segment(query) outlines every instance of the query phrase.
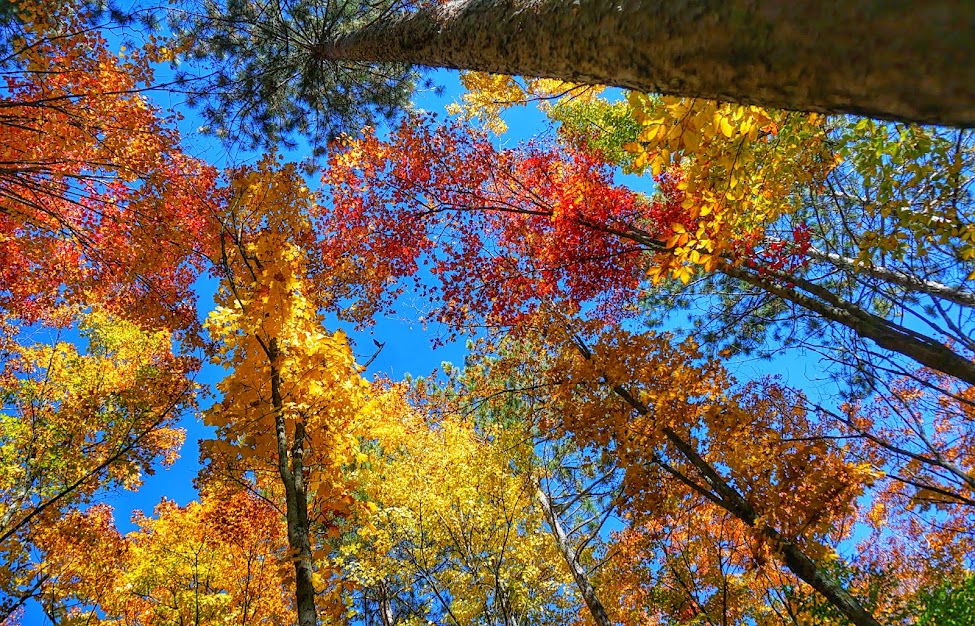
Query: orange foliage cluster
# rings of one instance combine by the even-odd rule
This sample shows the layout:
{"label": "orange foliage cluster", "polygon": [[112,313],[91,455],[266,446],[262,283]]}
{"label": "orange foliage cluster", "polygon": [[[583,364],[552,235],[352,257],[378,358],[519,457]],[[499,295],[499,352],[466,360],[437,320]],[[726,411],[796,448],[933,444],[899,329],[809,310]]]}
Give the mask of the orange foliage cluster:
{"label": "orange foliage cluster", "polygon": [[123,537],[115,528],[110,507],[99,505],[69,515],[44,531],[45,568],[50,576],[49,593],[74,600],[64,609],[64,617],[86,624],[157,624],[190,623],[202,625],[228,623],[289,623],[292,610],[285,588],[289,572],[281,566],[287,543],[281,515],[265,501],[247,493],[221,492],[204,494],[200,501],[181,507],[166,499],[158,505],[152,518],[138,513],[133,520],[139,529]]}
{"label": "orange foliage cluster", "polygon": [[90,16],[73,3],[24,3],[18,4],[24,32],[15,41],[15,70],[6,74],[6,90],[0,101],[0,161],[0,291],[0,306],[26,320],[50,319],[53,308],[63,303],[106,302],[115,312],[174,329],[196,325],[191,285],[201,269],[196,246],[206,238],[207,214],[203,208],[213,188],[216,170],[181,153],[178,135],[139,92],[152,79],[149,62],[159,55],[158,47],[115,54],[89,21]]}

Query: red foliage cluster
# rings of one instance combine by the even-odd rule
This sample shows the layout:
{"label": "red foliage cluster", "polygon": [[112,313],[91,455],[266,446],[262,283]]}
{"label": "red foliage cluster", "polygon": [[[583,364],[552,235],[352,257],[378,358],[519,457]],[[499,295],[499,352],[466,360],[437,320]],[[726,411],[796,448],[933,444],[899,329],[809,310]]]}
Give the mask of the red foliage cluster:
{"label": "red foliage cluster", "polygon": [[[170,123],[138,93],[151,77],[147,57],[138,51],[121,54],[111,51],[106,41],[75,6],[43,6],[43,12],[34,7],[31,18],[43,22],[32,26],[17,56],[12,58],[0,104],[4,112],[0,120],[0,207],[0,310],[28,322],[52,321],[60,305],[101,305],[151,326],[184,329],[197,323],[191,286],[202,268],[197,254],[209,213],[208,201],[216,178],[216,170],[184,155]],[[20,8],[31,12],[30,2]]]}
{"label": "red foliage cluster", "polygon": [[485,315],[491,323],[511,324],[552,299],[578,306],[597,304],[606,315],[619,315],[623,305],[632,302],[642,278],[640,259],[648,246],[630,235],[647,210],[636,193],[613,184],[611,169],[592,154],[571,150],[547,149],[535,143],[517,149],[497,150],[484,135],[459,125],[442,125],[434,129],[428,120],[411,120],[399,128],[387,142],[368,134],[333,157],[324,179],[333,192],[334,212],[324,218],[332,221],[321,251],[335,264],[354,263],[361,281],[357,295],[364,300],[389,303],[388,285],[404,277],[415,277],[422,290],[420,267],[427,264],[438,285],[425,293],[439,303],[439,318],[453,327],[461,326],[470,314]]}
{"label": "red foliage cluster", "polygon": [[807,266],[809,261],[808,252],[811,244],[809,228],[805,224],[801,224],[792,229],[792,241],[767,239],[761,247],[751,245],[746,247],[743,259],[747,266],[756,270],[759,275],[775,277],[783,273],[791,274]]}

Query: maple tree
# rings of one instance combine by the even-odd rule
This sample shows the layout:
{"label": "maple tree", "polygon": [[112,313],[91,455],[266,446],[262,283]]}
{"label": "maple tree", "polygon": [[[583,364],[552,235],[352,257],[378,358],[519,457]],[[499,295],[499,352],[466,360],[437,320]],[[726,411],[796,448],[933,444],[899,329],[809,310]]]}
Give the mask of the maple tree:
{"label": "maple tree", "polygon": [[52,574],[44,600],[47,614],[60,623],[117,624],[221,624],[230,620],[238,624],[291,623],[294,609],[286,591],[287,571],[281,567],[287,544],[283,521],[277,509],[257,496],[239,492],[210,492],[183,508],[163,499],[151,517],[137,513],[134,521],[138,529],[123,537],[115,528],[109,508],[101,505],[64,517],[46,531],[44,539],[44,567]]}
{"label": "maple tree", "polygon": [[[359,505],[342,468],[354,460],[358,437],[372,411],[380,411],[385,401],[382,393],[370,393],[371,385],[362,378],[344,333],[327,333],[323,328],[321,310],[329,296],[310,279],[314,237],[312,217],[320,208],[292,165],[281,166],[274,157],[267,157],[255,168],[241,168],[231,174],[226,207],[221,217],[220,247],[212,263],[220,282],[215,307],[205,325],[216,347],[212,360],[233,371],[217,385],[223,400],[205,413],[205,421],[217,429],[217,438],[204,443],[208,480],[250,485],[284,500],[289,552],[294,568],[298,622],[303,626],[314,626],[317,622],[315,595],[329,582],[327,544],[313,544],[312,530],[324,536]],[[321,608],[326,616],[342,613],[341,586],[333,585]]]}
{"label": "maple tree", "polygon": [[166,466],[175,462],[184,434],[177,424],[182,414],[192,408],[195,388],[187,375],[196,367],[191,358],[173,356],[169,333],[148,333],[103,313],[93,313],[81,319],[78,326],[89,347],[83,352],[67,342],[23,344],[16,339],[16,327],[4,324],[2,339],[4,362],[0,380],[5,405],[0,416],[0,462],[3,468],[0,495],[0,590],[4,617],[44,589],[52,573],[34,560],[34,550],[42,541],[45,531],[62,516],[87,503],[99,493],[118,487],[133,489],[160,464]]}
{"label": "maple tree", "polygon": [[216,171],[184,154],[171,124],[140,92],[153,82],[152,64],[173,54],[150,36],[145,45],[117,53],[111,50],[91,10],[83,2],[46,3],[16,2],[17,19],[9,21],[4,32],[10,51],[3,61],[4,92],[0,102],[0,146],[4,164],[0,172],[0,307],[27,322],[50,319],[60,304],[101,304],[117,313],[157,328],[192,329],[196,324],[191,285],[202,268],[195,244],[201,240],[207,218],[200,201],[208,195]]}
{"label": "maple tree", "polygon": [[[332,189],[335,207],[329,217],[332,225],[320,245],[321,254],[335,266],[351,266],[362,279],[345,292],[357,311],[390,303],[391,295],[386,285],[405,277],[417,277],[420,265],[428,265],[437,282],[416,286],[443,303],[435,316],[453,327],[478,314],[504,324],[534,310],[550,296],[563,293],[576,305],[595,301],[609,316],[620,316],[640,289],[641,278],[631,267],[646,253],[643,245],[616,235],[640,213],[639,197],[628,189],[611,186],[611,171],[594,155],[572,150],[562,152],[531,145],[519,150],[497,151],[485,137],[453,124],[437,127],[415,120],[400,127],[386,143],[368,132],[361,139],[349,140],[347,149],[333,156],[322,180]],[[458,158],[464,160],[465,168],[454,167]]]}
{"label": "maple tree", "polygon": [[558,329],[567,323],[558,317],[538,320],[539,325],[550,329],[546,340],[554,348],[552,368],[543,373],[548,384],[542,386],[560,420],[549,427],[572,436],[582,444],[612,451],[624,470],[623,510],[635,520],[657,518],[672,507],[686,511],[702,505],[730,515],[750,538],[756,561],[774,560],[822,594],[854,624],[878,623],[862,605],[829,575],[822,563],[831,541],[839,540],[859,493],[878,476],[869,463],[857,463],[817,433],[818,428],[795,399],[773,385],[732,393],[724,370],[714,363],[696,364],[694,344],[672,345],[666,336],[634,335],[615,329],[598,330],[599,324],[574,323],[560,346]]}

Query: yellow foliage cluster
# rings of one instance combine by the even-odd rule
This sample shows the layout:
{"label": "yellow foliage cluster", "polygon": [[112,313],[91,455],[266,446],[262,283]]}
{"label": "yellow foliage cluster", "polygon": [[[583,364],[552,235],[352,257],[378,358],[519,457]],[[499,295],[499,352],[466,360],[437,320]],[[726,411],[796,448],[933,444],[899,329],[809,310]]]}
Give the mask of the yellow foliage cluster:
{"label": "yellow foliage cluster", "polygon": [[461,417],[451,413],[433,424],[411,411],[398,422],[399,427],[368,450],[369,461],[355,473],[359,491],[375,506],[375,512],[342,548],[338,562],[364,589],[384,584],[404,589],[419,585],[440,594],[444,606],[431,608],[439,611],[448,610],[459,623],[474,623],[504,602],[517,616],[556,610],[571,601],[571,576],[558,549],[543,526],[542,514],[535,502],[535,487],[530,475],[520,475],[513,470],[513,458],[531,453],[530,441],[500,428],[477,430]]}
{"label": "yellow foliage cluster", "polygon": [[637,172],[650,169],[655,176],[678,165],[682,176],[677,186],[685,195],[686,222],[660,226],[672,229],[673,235],[665,242],[669,253],[649,270],[648,275],[655,283],[669,276],[687,282],[698,266],[710,272],[732,251],[759,242],[766,226],[795,208],[795,191],[802,187],[820,185],[837,161],[826,143],[825,118],[819,115],[765,110],[757,107],[695,99],[659,98],[631,92],[628,98],[632,114],[642,128],[637,140],[623,147],[636,156],[633,166]]}
{"label": "yellow foliage cluster", "polygon": [[173,355],[170,333],[146,331],[97,311],[79,317],[77,329],[88,344],[85,350],[65,341],[24,344],[13,326],[0,322],[0,351],[5,357],[0,373],[0,396],[5,401],[0,415],[0,582],[4,594],[31,588],[51,572],[52,564],[38,561],[40,552],[49,548],[51,529],[102,491],[113,488],[137,489],[145,475],[176,462],[185,432],[177,424],[182,412],[193,405],[194,384],[187,377],[193,361]]}
{"label": "yellow foliage cluster", "polygon": [[362,378],[344,332],[326,332],[320,310],[322,296],[308,279],[308,250],[300,245],[310,230],[309,215],[314,198],[292,166],[281,167],[271,157],[252,170],[240,170],[232,180],[234,199],[226,220],[223,254],[223,280],[216,297],[217,305],[205,323],[217,346],[213,361],[233,370],[218,386],[224,400],[204,415],[207,423],[218,427],[220,439],[208,443],[210,453],[218,458],[230,453],[240,456],[248,468],[263,467],[257,475],[276,481],[278,446],[275,402],[280,403],[289,438],[301,423],[307,449],[305,465],[312,470],[306,482],[310,493],[336,514],[346,513],[352,502],[340,468],[354,458],[358,420],[366,402],[370,384]]}
{"label": "yellow foliage cluster", "polygon": [[600,92],[603,88],[575,84],[556,79],[534,78],[518,78],[506,75],[470,71],[461,73],[460,80],[466,91],[461,97],[462,103],[455,103],[448,106],[448,113],[459,115],[469,121],[477,120],[485,128],[498,136],[507,132],[507,124],[499,117],[505,109],[535,101],[555,100],[563,97],[582,98],[592,98]]}

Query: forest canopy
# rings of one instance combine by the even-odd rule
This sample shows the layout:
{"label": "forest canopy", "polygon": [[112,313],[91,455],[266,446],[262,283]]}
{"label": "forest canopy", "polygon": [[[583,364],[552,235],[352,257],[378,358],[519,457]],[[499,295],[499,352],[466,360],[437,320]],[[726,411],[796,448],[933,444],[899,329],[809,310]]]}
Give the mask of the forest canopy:
{"label": "forest canopy", "polygon": [[[789,31],[814,8],[802,2],[780,16],[706,6],[711,31],[746,46],[718,61],[712,48],[673,66],[661,52],[696,15],[674,14],[649,26],[624,1],[613,16],[601,4],[472,0],[452,3],[203,1],[162,7],[19,1],[0,5],[4,89],[0,104],[0,625],[18,624],[581,625],[734,624],[963,626],[975,621],[975,139],[971,75],[946,76],[940,59],[968,58],[972,42],[953,26],[972,21],[967,3],[943,2],[929,12],[870,5],[869,19],[830,35],[862,43],[860,75],[843,74],[835,57],[815,57],[829,42]],[[773,62],[754,84],[731,80],[771,53],[785,53],[805,84]],[[895,73],[909,50],[922,50],[926,80]],[[843,16],[816,16],[818,30]],[[910,33],[886,50],[891,33]],[[420,66],[462,69],[431,74]]]}

